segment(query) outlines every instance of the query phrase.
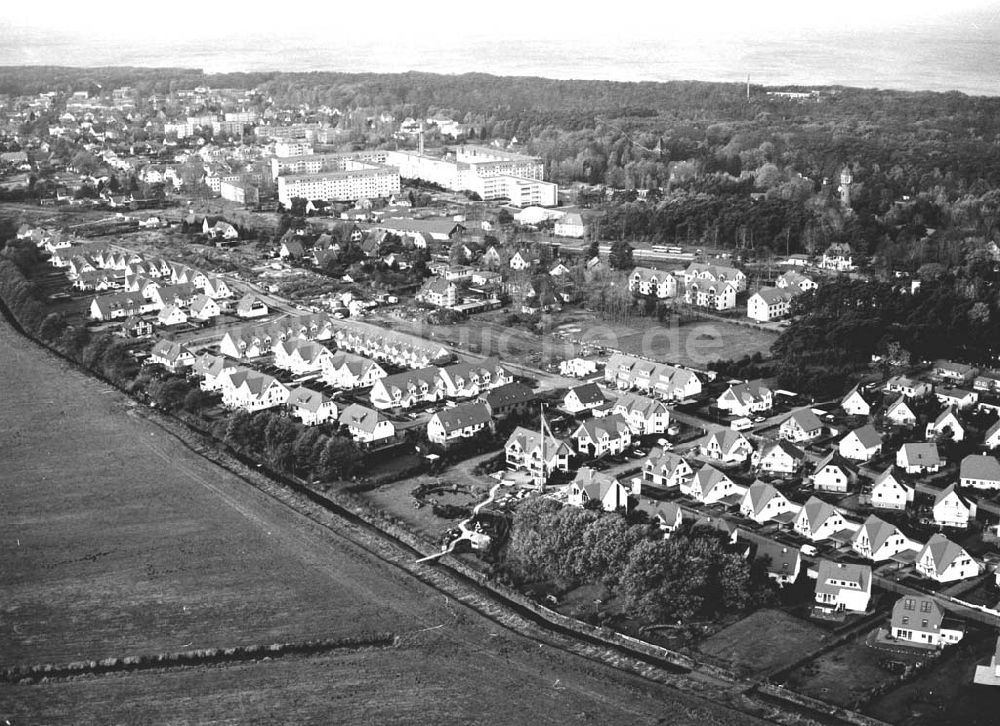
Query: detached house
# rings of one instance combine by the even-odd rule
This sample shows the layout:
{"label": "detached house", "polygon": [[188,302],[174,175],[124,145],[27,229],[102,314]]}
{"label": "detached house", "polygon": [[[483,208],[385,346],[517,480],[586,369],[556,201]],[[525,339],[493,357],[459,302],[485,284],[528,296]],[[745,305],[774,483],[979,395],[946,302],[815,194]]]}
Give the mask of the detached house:
{"label": "detached house", "polygon": [[823,254],[819,264],[821,268],[842,272],[855,270],[855,266],[853,262],[853,253],[849,244],[845,243],[832,243]]}
{"label": "detached house", "polygon": [[161,339],[154,344],[150,352],[149,363],[162,365],[169,370],[176,372],[193,365],[195,358],[194,354],[186,347],[179,343],[171,340]]}
{"label": "detached house", "polygon": [[794,270],[789,270],[778,277],[775,284],[777,288],[793,290],[797,292],[807,292],[818,288],[818,284],[813,279]]}
{"label": "detached house", "polygon": [[159,311],[157,318],[157,324],[163,327],[168,327],[172,326],[183,325],[187,323],[188,317],[186,313],[178,306],[174,305],[168,305]]}
{"label": "detached house", "polygon": [[289,371],[295,375],[303,375],[311,373],[317,373],[324,368],[324,362],[329,365],[328,361],[332,358],[332,353],[324,346],[313,341],[298,339],[288,339],[277,343],[274,347],[274,366]]}
{"label": "detached house", "polygon": [[933,385],[928,383],[900,375],[890,378],[886,383],[884,389],[887,392],[900,394],[908,399],[916,399],[928,396],[933,393]]}
{"label": "detached house", "polygon": [[419,403],[439,401],[445,397],[445,387],[437,365],[383,377],[375,381],[370,392],[370,400],[377,409],[399,408],[409,408]]}
{"label": "detached house", "polygon": [[858,469],[837,451],[833,451],[817,464],[812,476],[813,488],[819,491],[846,493],[849,489],[851,484],[857,479]]}
{"label": "detached house", "polygon": [[941,647],[959,642],[964,636],[964,626],[959,622],[947,618],[944,609],[931,597],[907,594],[900,598],[894,605],[890,623],[890,636],[896,640],[923,645]]}
{"label": "detached house", "polygon": [[737,539],[746,541],[749,545],[749,555],[753,561],[762,561],[769,578],[775,580],[778,585],[783,586],[794,583],[798,579],[801,569],[801,552],[799,548],[786,545],[755,534],[742,529],[738,529]]}
{"label": "detached house", "polygon": [[866,612],[870,601],[872,573],[871,568],[867,565],[838,563],[822,559],[817,566],[817,582],[815,594],[816,607],[827,612],[848,611],[862,613]]}
{"label": "detached house", "polygon": [[105,320],[125,319],[135,315],[139,315],[157,310],[157,306],[139,293],[121,293],[95,297],[91,303],[90,310],[90,317],[97,320]]}
{"label": "detached house", "polygon": [[395,436],[395,424],[378,411],[358,404],[351,404],[343,409],[338,420],[339,424],[347,430],[356,443],[371,444],[391,439]]}
{"label": "detached house", "polygon": [[773,404],[773,392],[758,380],[730,385],[728,389],[719,396],[716,404],[719,409],[726,411],[733,416],[744,417],[756,413],[769,411]]}
{"label": "detached house", "polygon": [[584,507],[588,501],[598,501],[604,511],[615,511],[622,508],[626,508],[628,504],[628,491],[618,480],[608,474],[596,471],[588,467],[582,467],[568,489],[567,500],[571,506]]}
{"label": "detached house", "polygon": [[787,441],[798,442],[809,441],[821,436],[823,432],[823,424],[817,416],[811,409],[803,408],[794,412],[779,425],[779,437]]}
{"label": "detached house", "polygon": [[897,426],[912,427],[917,424],[917,417],[909,406],[905,397],[900,396],[886,409],[885,416],[886,420]]}
{"label": "detached house", "polygon": [[935,395],[936,399],[946,408],[953,408],[957,410],[962,410],[970,408],[979,402],[979,394],[974,391],[958,388],[941,388],[936,390]]}
{"label": "detached house", "polygon": [[896,456],[896,465],[909,474],[917,474],[937,472],[942,464],[936,443],[907,443],[900,448]]}
{"label": "detached house", "polygon": [[241,318],[254,318],[267,316],[269,312],[268,306],[258,297],[251,293],[247,293],[244,297],[240,299],[236,306],[236,315]]}
{"label": "detached house", "polygon": [[667,539],[680,528],[683,520],[681,507],[675,502],[667,502],[649,499],[640,499],[636,509],[645,513],[651,522],[657,525],[664,534],[664,539]]}
{"label": "detached house", "polygon": [[794,512],[797,508],[772,485],[758,480],[753,483],[747,490],[740,505],[740,514],[758,523],[762,523],[776,519],[781,515]]}
{"label": "detached house", "polygon": [[881,434],[870,425],[865,425],[848,433],[838,444],[838,451],[842,457],[856,461],[867,461],[881,453],[883,439]]}
{"label": "detached house", "polygon": [[856,385],[845,397],[841,403],[841,407],[848,415],[857,416],[868,416],[871,414],[872,406],[870,402]]}
{"label": "detached house", "polygon": [[552,437],[543,438],[540,432],[518,426],[512,433],[505,444],[505,456],[508,469],[526,471],[541,481],[545,481],[555,471],[568,472],[573,451],[565,441]]}
{"label": "detached house", "polygon": [[973,382],[978,372],[975,367],[965,364],[943,359],[939,359],[934,362],[932,366],[933,373],[940,378],[947,380],[959,385]]}
{"label": "detached house", "polygon": [[434,443],[445,445],[462,438],[470,438],[490,425],[492,421],[489,409],[486,405],[480,402],[473,402],[454,406],[435,413],[430,419],[427,425],[427,432],[428,440]]}
{"label": "detached house", "polygon": [[1000,448],[1000,420],[997,420],[986,432],[984,438],[984,446],[988,449],[993,449]]}
{"label": "detached house", "polygon": [[981,571],[979,564],[961,547],[940,533],[935,533],[928,541],[918,555],[915,566],[916,571],[922,576],[941,583],[953,582],[978,576]]}
{"label": "detached house", "polygon": [[613,413],[623,416],[631,428],[634,435],[639,436],[664,433],[667,429],[669,424],[669,411],[663,403],[654,399],[633,393],[626,393],[619,396],[611,409]]}
{"label": "detached house", "polygon": [[927,425],[925,433],[925,438],[932,439],[950,436],[950,439],[955,442],[959,442],[963,440],[965,436],[965,431],[964,427],[959,420],[954,409],[949,408],[944,410],[935,420]]}
{"label": "detached house", "polygon": [[805,455],[803,451],[786,441],[781,440],[764,446],[759,452],[754,452],[751,463],[761,471],[773,474],[784,475],[793,474],[799,470],[805,460]]}
{"label": "detached house", "polygon": [[767,322],[785,317],[789,314],[792,301],[798,291],[787,288],[764,287],[747,299],[747,316],[758,322]]}
{"label": "detached house", "polygon": [[687,304],[722,311],[735,309],[738,290],[734,282],[709,282],[695,281],[686,286],[684,299]]}
{"label": "detached house", "polygon": [[861,556],[876,562],[888,560],[906,550],[917,550],[920,546],[908,538],[896,527],[880,519],[874,515],[870,515],[857,531],[851,541],[851,548]]}
{"label": "detached house", "polygon": [[208,353],[203,353],[195,359],[191,369],[191,374],[201,378],[200,389],[207,392],[214,392],[222,390],[222,383],[221,378],[222,374],[236,370],[239,366],[233,361],[223,356],[219,356]]}
{"label": "detached house", "polygon": [[666,489],[676,488],[693,475],[693,469],[686,460],[679,455],[664,451],[657,447],[652,450],[643,464],[642,471],[642,487],[649,486]]}
{"label": "detached house", "polygon": [[206,295],[202,294],[195,296],[191,302],[189,309],[192,318],[201,321],[209,321],[221,314],[221,310],[217,302],[212,298]]}
{"label": "detached house", "polygon": [[304,387],[300,387],[290,390],[286,405],[293,416],[301,420],[304,425],[309,426],[326,423],[337,418],[337,406],[331,398],[320,392]]}
{"label": "detached house", "polygon": [[704,465],[692,478],[681,483],[681,492],[704,504],[711,504],[732,496],[742,496],[744,490],[736,485],[731,479],[720,471],[709,465]]}
{"label": "detached house", "polygon": [[754,447],[743,435],[730,429],[723,429],[710,433],[699,441],[699,450],[702,455],[718,460],[724,463],[741,463],[754,454]]}
{"label": "detached house", "polygon": [[795,532],[812,541],[818,541],[830,538],[837,533],[850,528],[841,512],[826,502],[814,496],[809,498],[799,510],[793,522],[793,528]]}
{"label": "detached house", "polygon": [[896,475],[893,466],[889,467],[876,477],[872,486],[871,495],[871,502],[873,507],[885,509],[902,510],[906,509],[908,503],[913,502],[915,495],[915,489]]}
{"label": "detached house", "polygon": [[613,455],[624,451],[632,442],[632,433],[629,424],[621,415],[613,414],[605,417],[589,419],[581,423],[572,437],[576,442],[577,450],[581,455],[596,459],[606,455]]}
{"label": "detached house", "polygon": [[962,487],[992,490],[1000,489],[1000,462],[995,457],[988,455],[968,455],[961,461],[959,480]]}
{"label": "detached house", "polygon": [[568,412],[574,414],[593,409],[606,404],[607,400],[602,392],[595,382],[582,385],[570,388],[563,400],[563,408]]}
{"label": "detached house", "polygon": [[932,509],[934,524],[940,527],[967,528],[970,520],[976,516],[976,503],[959,494],[954,483],[940,491],[936,496]]}

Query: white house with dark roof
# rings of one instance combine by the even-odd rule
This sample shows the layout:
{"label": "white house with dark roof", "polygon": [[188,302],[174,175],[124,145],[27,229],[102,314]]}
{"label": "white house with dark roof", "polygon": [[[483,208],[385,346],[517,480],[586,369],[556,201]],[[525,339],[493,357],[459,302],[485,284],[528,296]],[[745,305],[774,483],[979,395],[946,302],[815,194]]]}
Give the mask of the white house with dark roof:
{"label": "white house with dark roof", "polygon": [[384,368],[374,360],[352,353],[341,351],[337,351],[327,358],[323,358],[321,362],[322,377],[325,383],[335,388],[344,389],[366,388],[374,385],[376,381],[388,375]]}
{"label": "white house with dark roof", "polygon": [[681,526],[683,519],[681,506],[676,502],[641,498],[636,506],[636,510],[644,512],[652,523],[656,524],[663,534],[664,539],[668,539]]}
{"label": "white house with dark roof", "polygon": [[704,465],[690,480],[684,480],[680,486],[681,492],[704,504],[711,504],[732,496],[742,497],[745,492],[744,488],[737,486],[730,478],[720,471],[709,465]]}
{"label": "white house with dark roof", "polygon": [[577,450],[581,455],[596,459],[606,455],[613,455],[622,452],[631,445],[633,437],[631,429],[628,423],[621,415],[614,414],[604,417],[587,419],[580,424],[572,436],[576,443]]}
{"label": "white house with dark roof", "polygon": [[736,291],[741,292],[747,289],[747,277],[742,271],[729,266],[704,263],[692,262],[684,272],[683,276],[685,285],[689,287],[694,284],[701,283],[719,283],[732,282]]}
{"label": "white house with dark roof", "polygon": [[570,388],[564,397],[563,402],[563,407],[567,412],[575,414],[596,408],[605,404],[607,400],[604,394],[596,383],[588,383]]}
{"label": "white house with dark roof", "polygon": [[793,522],[793,528],[795,532],[812,541],[819,541],[830,538],[837,533],[852,528],[848,523],[840,511],[828,503],[812,495],[798,511]]}
{"label": "white house with dark roof", "polygon": [[293,416],[301,420],[304,425],[309,426],[326,423],[337,418],[337,407],[335,402],[328,396],[320,392],[304,387],[298,387],[290,391],[286,405]]}
{"label": "white house with dark roof", "polygon": [[661,401],[635,393],[622,393],[612,405],[611,411],[624,417],[632,429],[634,435],[639,436],[664,433],[668,428],[670,419],[669,410]]}
{"label": "white house with dark roof", "polygon": [[904,443],[896,454],[896,465],[909,474],[933,473],[939,471],[942,464],[937,445],[933,443]]}
{"label": "white house with dark roof", "polygon": [[934,533],[918,554],[915,566],[916,572],[924,577],[943,583],[953,582],[978,576],[981,572],[981,566],[964,549],[940,533]]}
{"label": "white house with dark roof", "polygon": [[900,396],[886,408],[885,419],[894,425],[905,427],[914,427],[917,423],[917,418],[904,396]]}
{"label": "white house with dark roof", "polygon": [[758,523],[763,523],[774,519],[783,514],[794,513],[798,508],[793,504],[770,483],[757,480],[747,489],[740,505],[740,514]]}
{"label": "white house with dark roof", "polygon": [[817,581],[815,593],[815,601],[817,608],[827,612],[837,612],[846,611],[862,613],[866,612],[870,601],[872,574],[871,567],[867,565],[834,562],[827,560],[820,560],[817,567]]}
{"label": "white house with dark roof", "polygon": [[907,594],[899,598],[893,607],[890,623],[890,637],[904,643],[913,643],[927,646],[940,647],[957,643],[964,637],[964,626],[960,621],[949,619],[944,609],[930,596]]}
{"label": "white house with dark roof", "polygon": [[920,550],[920,545],[903,534],[897,527],[882,520],[874,515],[870,515],[856,532],[850,543],[852,549],[862,557],[877,562],[888,560],[907,550]]}
{"label": "white house with dark roof", "polygon": [[753,454],[751,459],[753,466],[761,471],[773,474],[786,475],[793,474],[799,470],[805,460],[805,453],[800,449],[787,441],[782,440],[763,445],[761,449]]}
{"label": "white house with dark roof", "polygon": [[857,385],[841,400],[841,407],[848,415],[857,416],[870,416],[872,409],[872,404],[860,390]]}
{"label": "white house with dark roof", "polygon": [[763,287],[747,299],[747,315],[750,319],[760,322],[768,322],[786,317],[790,313],[791,303],[798,291],[797,289],[787,288]]}
{"label": "white house with dark roof", "polygon": [[582,467],[578,472],[574,480],[569,486],[567,492],[567,501],[571,506],[584,507],[588,501],[598,501],[604,511],[615,511],[628,506],[628,490],[615,478],[607,473],[596,471],[588,467]]}
{"label": "white house with dark roof", "polygon": [[651,450],[642,467],[642,486],[649,486],[666,489],[680,488],[681,483],[689,479],[694,473],[689,463],[682,457],[671,452],[666,452],[656,446]]}
{"label": "white house with dark roof", "polygon": [[251,412],[276,407],[285,404],[290,393],[289,388],[273,377],[248,368],[239,368],[223,373],[220,377],[223,405],[232,408],[238,408]]}
{"label": "white house with dark roof", "polygon": [[857,467],[834,450],[832,451],[817,464],[811,479],[815,490],[822,491],[844,493],[848,491],[852,483],[856,481],[858,473]]}
{"label": "white house with dark roof", "polygon": [[678,287],[677,280],[672,273],[645,267],[635,267],[629,275],[628,280],[629,290],[639,295],[648,296],[664,299],[676,297]]}
{"label": "white house with dark roof", "polygon": [[445,386],[437,366],[431,366],[423,368],[391,375],[377,379],[370,390],[370,400],[376,409],[409,408],[421,403],[431,402],[442,400],[446,395]]}
{"label": "white house with dark roof", "polygon": [[951,441],[958,442],[964,440],[965,434],[965,429],[961,422],[958,418],[954,409],[949,408],[944,410],[933,422],[929,422],[926,428],[925,437],[927,440],[950,436]]}
{"label": "white house with dark roof", "polygon": [[970,365],[943,359],[938,359],[932,365],[932,372],[938,377],[960,385],[966,383],[971,383],[975,378],[978,372],[976,368]]}
{"label": "white house with dark roof", "polygon": [[544,481],[555,471],[569,472],[573,450],[565,440],[547,436],[543,438],[541,432],[518,426],[509,436],[505,445],[505,458],[508,469],[529,472],[532,476]]}
{"label": "white house with dark roof", "polygon": [[274,357],[274,366],[289,371],[295,375],[301,375],[320,372],[324,366],[324,361],[328,361],[333,356],[330,350],[321,344],[313,341],[293,338],[277,342],[273,347]]}
{"label": "white house with dark roof", "polygon": [[959,481],[962,487],[990,490],[1000,489],[1000,463],[995,456],[971,454],[963,458],[960,467]]}
{"label": "white house with dark roof", "polygon": [[779,435],[782,439],[793,442],[804,442],[820,437],[823,432],[823,424],[815,413],[810,408],[803,408],[795,411],[788,417],[782,421],[779,427]]}
{"label": "white house with dark roof", "polygon": [[753,455],[755,449],[748,439],[738,432],[728,429],[720,429],[710,433],[698,441],[699,450],[702,455],[726,463],[737,463],[742,462]]}
{"label": "white house with dark roof", "polygon": [[783,586],[794,583],[798,578],[801,571],[801,552],[799,548],[775,541],[740,528],[737,533],[737,540],[745,542],[749,545],[749,555],[754,562],[761,561],[769,578],[774,580],[779,586]]}
{"label": "white house with dark roof", "polygon": [[162,327],[169,327],[187,324],[188,316],[179,305],[168,305],[160,310],[156,319],[157,324]]}
{"label": "white house with dark roof", "polygon": [[979,400],[979,395],[976,391],[960,388],[940,388],[935,391],[935,396],[939,403],[948,408],[953,408],[957,410],[963,410],[975,406]]}
{"label": "white house with dark roof", "polygon": [[492,418],[489,409],[483,402],[472,402],[457,405],[437,412],[432,415],[427,425],[427,437],[430,442],[444,445],[463,438],[470,438],[491,424]]}
{"label": "white house with dark roof", "polygon": [[160,338],[153,346],[150,352],[149,363],[162,365],[169,370],[176,372],[193,365],[195,361],[195,356],[187,347],[178,342]]}
{"label": "white house with dark roof", "polygon": [[221,314],[221,310],[217,302],[212,298],[206,295],[202,294],[196,296],[191,302],[189,309],[191,318],[201,321],[209,321]]}
{"label": "white house with dark roof", "polygon": [[716,404],[719,409],[726,411],[732,415],[742,417],[761,412],[769,411],[773,405],[773,392],[759,380],[732,384],[718,397]]}
{"label": "white house with dark roof", "polygon": [[904,510],[910,502],[914,501],[915,489],[904,481],[896,474],[893,466],[889,466],[874,480],[871,491],[871,502],[873,507],[883,509]]}
{"label": "white house with dark roof", "polygon": [[202,289],[205,295],[216,300],[233,298],[233,293],[231,289],[223,278],[218,276],[206,276]]}
{"label": "white house with dark roof", "polygon": [[1000,419],[987,429],[984,436],[984,446],[988,449],[993,449],[1000,448]]}
{"label": "white house with dark roof", "polygon": [[239,367],[234,360],[224,357],[205,352],[196,358],[191,367],[191,375],[202,378],[199,386],[203,391],[210,392],[220,391],[222,387],[221,377],[223,373],[234,370]]}
{"label": "white house with dark roof", "polygon": [[538,397],[528,386],[518,381],[514,381],[496,387],[481,393],[477,399],[488,405],[494,418],[525,414],[531,410]]}
{"label": "white house with dark roof", "polygon": [[811,278],[797,271],[791,270],[785,272],[776,279],[776,287],[783,289],[793,289],[799,292],[807,292],[818,288],[818,284]]}
{"label": "white house with dark roof", "polygon": [[864,462],[869,460],[881,452],[883,441],[882,435],[869,423],[850,432],[838,443],[838,453],[847,459]]}
{"label": "white house with dark roof", "polygon": [[885,383],[884,391],[891,393],[897,393],[909,399],[916,399],[931,395],[934,389],[932,384],[926,382],[900,375],[891,378]]}
{"label": "white house with dark roof", "polygon": [[379,411],[355,403],[347,406],[341,411],[338,421],[341,426],[346,428],[356,443],[371,444],[390,439],[395,436],[395,424]]}
{"label": "white house with dark roof", "polygon": [[932,515],[934,524],[940,527],[967,528],[970,520],[974,518],[977,510],[976,503],[960,494],[956,489],[956,485],[953,483],[936,494],[932,508]]}

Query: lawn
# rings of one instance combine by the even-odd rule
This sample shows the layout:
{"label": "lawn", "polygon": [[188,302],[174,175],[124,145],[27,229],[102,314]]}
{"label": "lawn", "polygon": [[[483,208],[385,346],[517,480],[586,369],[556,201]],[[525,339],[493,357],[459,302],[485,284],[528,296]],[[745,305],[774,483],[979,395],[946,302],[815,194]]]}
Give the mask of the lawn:
{"label": "lawn", "polygon": [[726,663],[737,672],[747,677],[758,677],[791,663],[820,647],[827,632],[821,628],[809,622],[792,616],[782,611],[769,609],[759,611],[716,633],[699,646],[699,650]]}
{"label": "lawn", "polygon": [[581,722],[655,724],[668,712],[674,724],[756,724],[756,719],[673,688],[649,681],[516,635],[267,496],[195,454],[143,418],[128,414],[133,406],[119,394],[46,356],[0,323],[0,366],[9,380],[0,410],[0,467],[3,497],[0,518],[2,604],[0,666],[56,663],[220,646],[291,641],[389,631],[401,636],[400,648],[204,667],[87,677],[30,685],[0,684],[0,718],[16,723],[552,723]]}
{"label": "lawn", "polygon": [[915,650],[911,654],[901,649],[897,652],[881,650],[871,647],[862,638],[852,640],[817,658],[808,662],[790,673],[784,685],[791,690],[844,707],[852,708],[877,685],[891,682],[897,677],[881,665],[882,661],[897,661],[905,663],[915,663],[926,659],[924,652]]}

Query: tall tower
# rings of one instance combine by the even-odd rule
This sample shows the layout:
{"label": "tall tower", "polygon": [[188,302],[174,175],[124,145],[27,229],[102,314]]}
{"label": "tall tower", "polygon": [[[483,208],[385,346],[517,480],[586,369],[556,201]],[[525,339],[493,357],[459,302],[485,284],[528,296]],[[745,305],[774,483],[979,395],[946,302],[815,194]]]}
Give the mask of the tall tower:
{"label": "tall tower", "polygon": [[845,165],[840,174],[840,183],[838,189],[841,199],[841,203],[844,208],[849,209],[851,201],[851,186],[853,182],[853,176],[849,166]]}

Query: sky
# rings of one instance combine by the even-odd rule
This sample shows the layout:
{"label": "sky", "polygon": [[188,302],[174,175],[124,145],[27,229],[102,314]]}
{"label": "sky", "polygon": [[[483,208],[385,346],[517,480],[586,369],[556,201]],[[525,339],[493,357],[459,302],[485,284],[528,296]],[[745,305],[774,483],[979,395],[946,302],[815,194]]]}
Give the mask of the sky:
{"label": "sky", "polygon": [[512,0],[496,4],[449,0],[423,5],[401,0],[378,0],[370,18],[364,15],[365,4],[307,0],[295,3],[267,14],[256,10],[254,4],[178,0],[155,7],[109,0],[95,4],[70,0],[47,0],[44,11],[29,3],[10,2],[0,9],[0,35],[16,37],[25,31],[65,33],[95,43],[168,34],[189,39],[267,33],[278,27],[283,35],[319,39],[345,33],[376,36],[385,40],[405,40],[429,36],[443,42],[453,35],[541,38],[568,33],[588,39],[670,36],[702,36],[801,35],[819,30],[834,31],[874,30],[951,20],[972,30],[977,17],[954,21],[966,12],[978,11],[977,16],[1000,16],[1000,0],[835,0],[826,3],[780,0],[689,2],[636,0],[619,6],[583,2],[565,3]]}

